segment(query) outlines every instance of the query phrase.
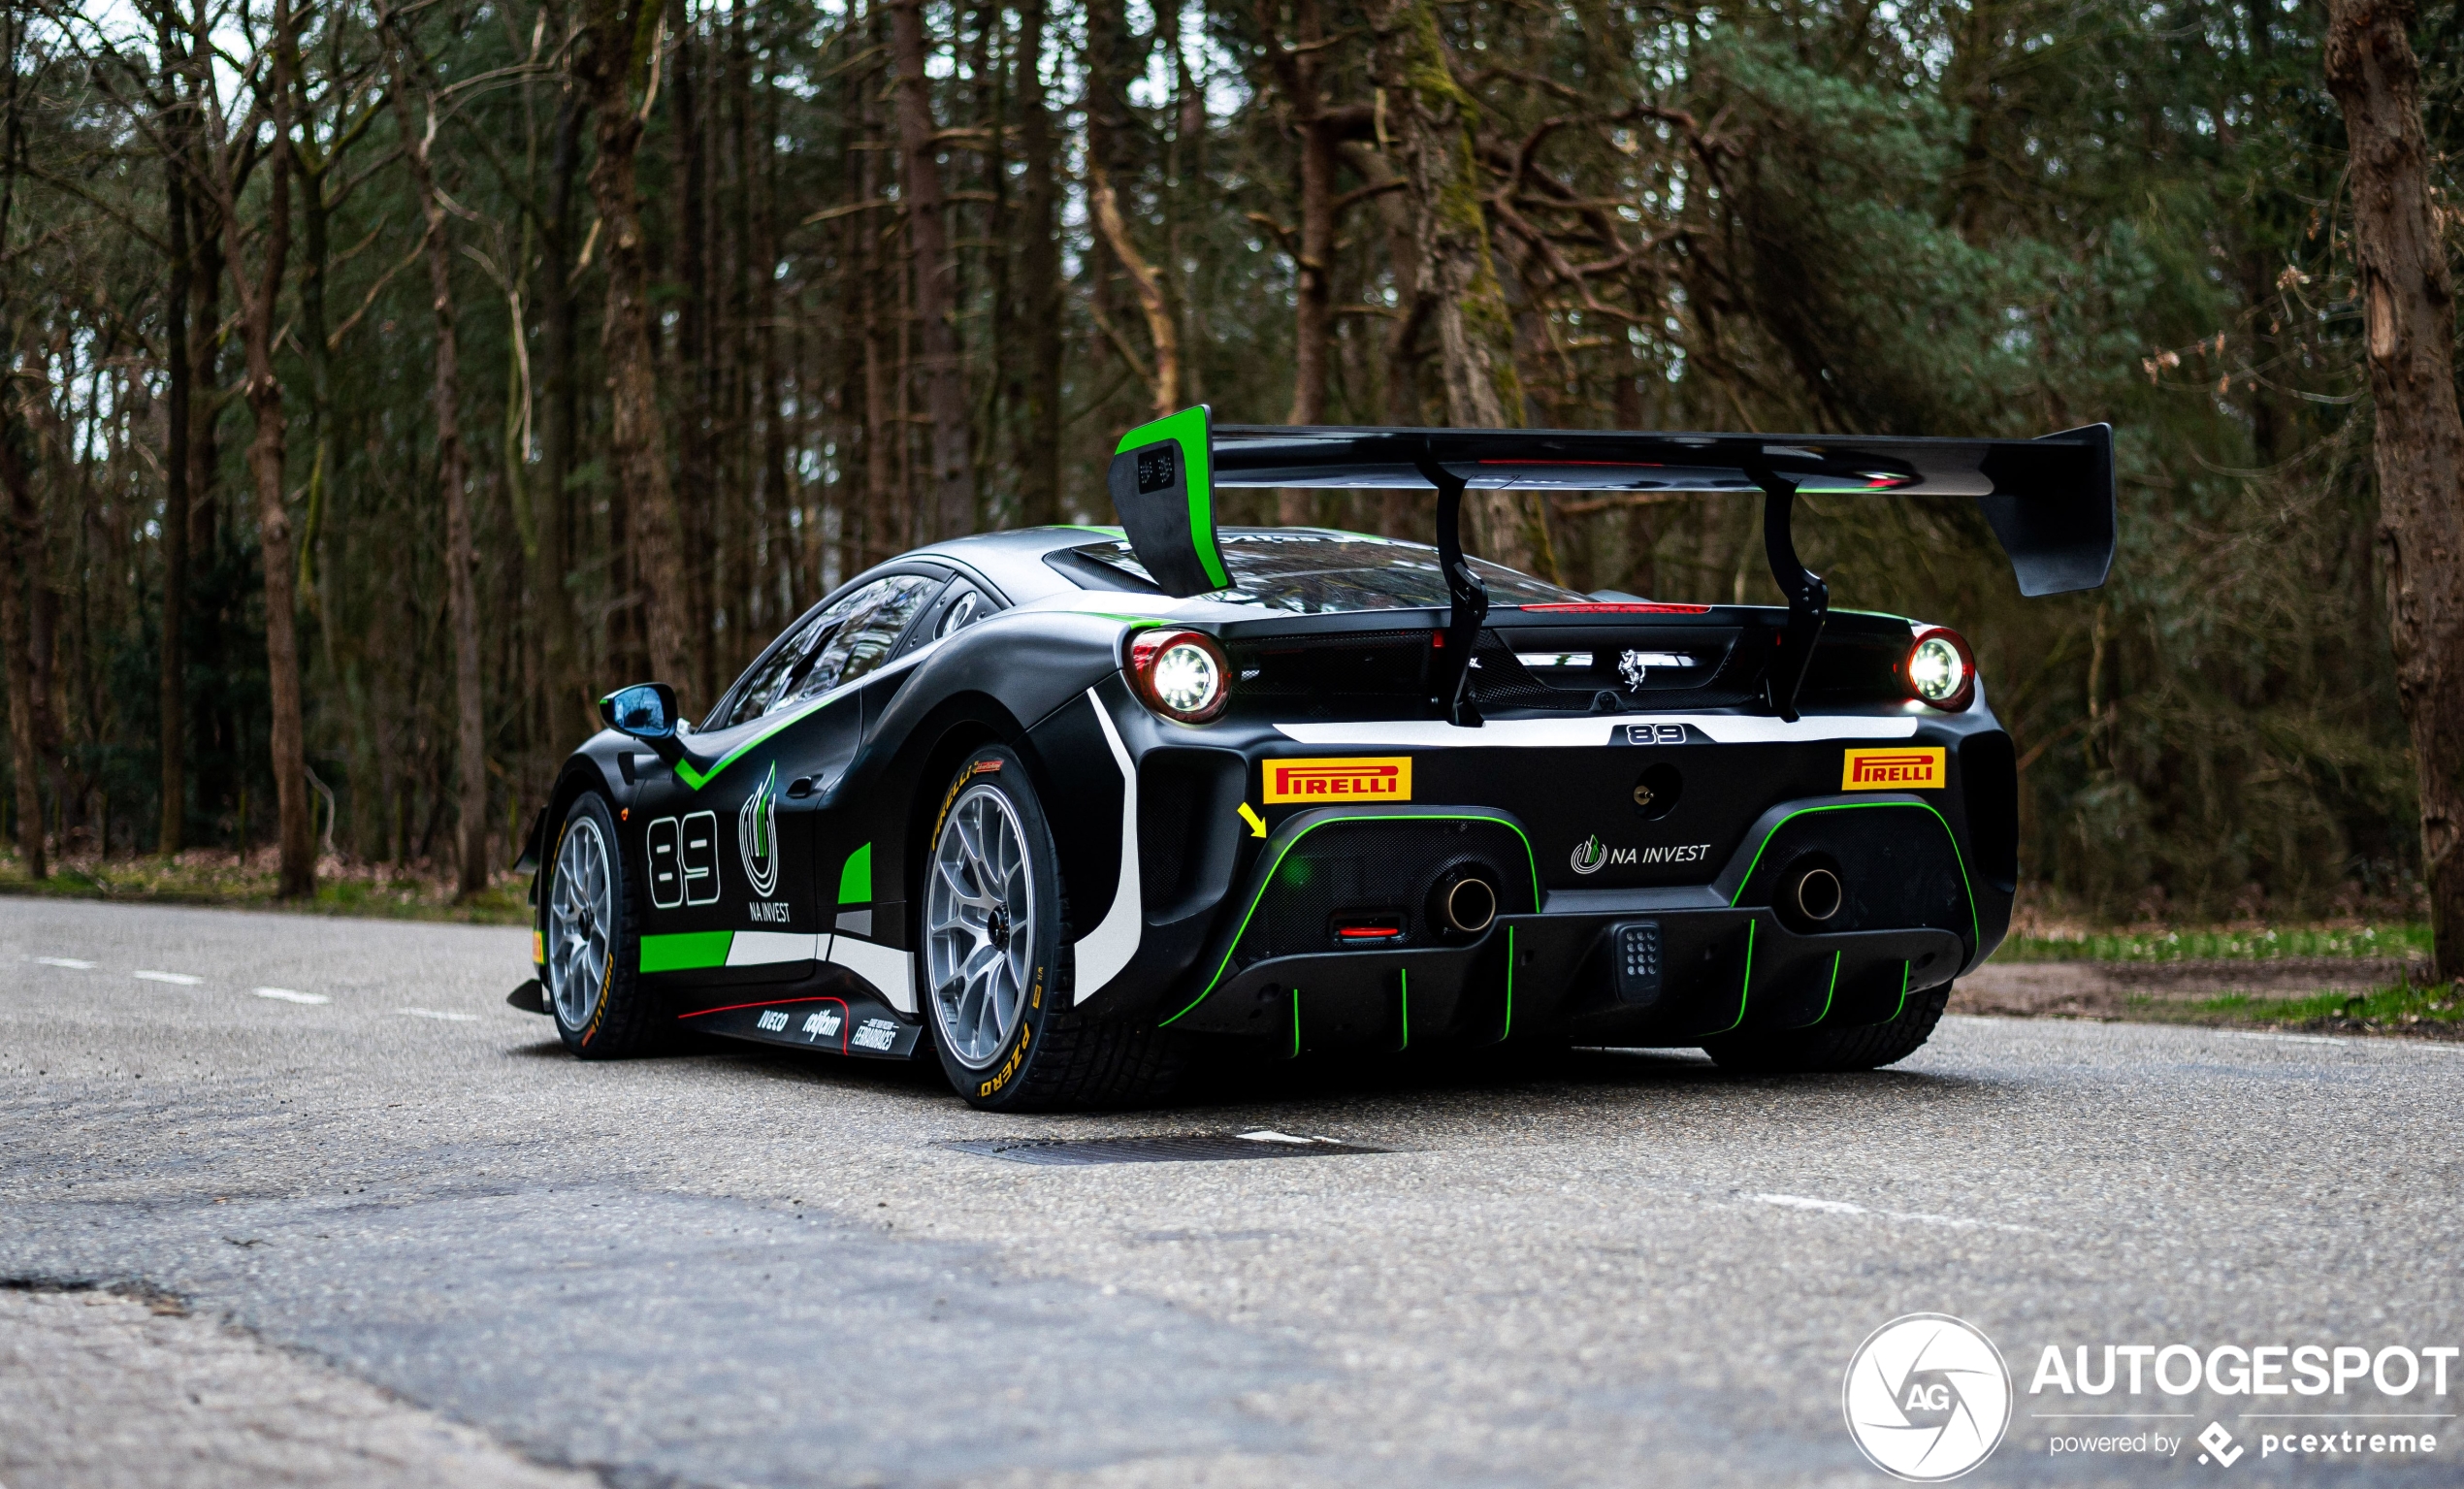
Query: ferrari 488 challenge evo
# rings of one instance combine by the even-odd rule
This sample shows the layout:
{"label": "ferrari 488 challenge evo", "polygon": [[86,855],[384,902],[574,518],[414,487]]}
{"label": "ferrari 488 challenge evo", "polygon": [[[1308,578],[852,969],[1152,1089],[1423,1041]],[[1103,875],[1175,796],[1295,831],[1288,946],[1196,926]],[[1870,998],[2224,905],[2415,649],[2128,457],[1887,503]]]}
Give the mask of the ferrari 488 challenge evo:
{"label": "ferrari 488 challenge evo", "polygon": [[[786,629],[695,725],[659,682],[619,689],[601,706],[608,728],[570,756],[531,832],[535,975],[511,1001],[553,1017],[567,1048],[586,1059],[642,1052],[681,1028],[856,1056],[936,1059],[967,1101],[1007,1111],[1146,1103],[1226,1040],[1279,1052],[1543,1041],[1703,1048],[1735,1068],[1845,1071],[1897,1061],[1929,1038],[1955,978],[1989,955],[2005,932],[2017,872],[2016,762],[1960,634],[1942,626],[1831,606],[1790,537],[1798,493],[1973,497],[2031,596],[2101,585],[2116,542],[2111,430],[2101,425],[2029,440],[1216,426],[1196,407],[1131,432],[1108,472],[1119,529],[1051,527],[941,541],[857,575]],[[1574,592],[1464,555],[1456,533],[1466,488],[1764,492],[1766,546],[1787,606],[1698,605]],[[1421,488],[1435,493],[1436,547],[1326,530],[1217,528],[1212,493],[1222,487]]]}

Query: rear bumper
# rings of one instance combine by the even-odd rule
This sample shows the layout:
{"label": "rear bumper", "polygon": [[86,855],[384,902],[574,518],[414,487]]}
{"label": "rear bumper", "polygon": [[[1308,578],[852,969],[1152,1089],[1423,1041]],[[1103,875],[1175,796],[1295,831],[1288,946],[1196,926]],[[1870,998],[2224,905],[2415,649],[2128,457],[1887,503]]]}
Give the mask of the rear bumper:
{"label": "rear bumper", "polygon": [[[1895,1018],[1909,995],[1948,983],[1999,942],[2009,901],[1972,879],[1960,834],[1932,804],[1915,794],[1866,794],[1788,800],[1762,814],[1707,885],[1585,890],[1545,888],[1528,832],[1509,812],[1438,805],[1311,811],[1284,822],[1228,902],[1214,939],[1152,1015],[1183,1031],[1260,1038],[1293,1050],[1337,1046],[1399,1049],[1440,1038],[1492,1042],[1545,1030],[1600,1042],[1689,1045],[1719,1034],[1877,1023]],[[1475,933],[1446,931],[1429,910],[1436,888],[1468,871],[1496,879],[1500,914]],[[1812,863],[1831,867],[1847,886],[1839,911],[1822,923],[1779,910],[1787,885]],[[1346,942],[1344,928],[1392,921],[1398,934],[1363,945]]]}

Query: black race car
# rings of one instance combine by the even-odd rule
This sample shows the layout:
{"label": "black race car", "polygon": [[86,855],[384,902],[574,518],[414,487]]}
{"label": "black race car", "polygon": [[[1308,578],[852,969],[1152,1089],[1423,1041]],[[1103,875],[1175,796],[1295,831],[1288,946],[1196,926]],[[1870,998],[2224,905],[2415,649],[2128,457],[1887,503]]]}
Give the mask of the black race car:
{"label": "black race car", "polygon": [[[697,726],[657,682],[604,699],[607,728],[571,756],[531,834],[536,975],[511,1001],[553,1016],[567,1047],[587,1059],[643,1052],[682,1028],[857,1056],[936,1059],[970,1103],[1007,1111],[1149,1102],[1223,1040],[1282,1052],[1547,1041],[1704,1048],[1726,1066],[1847,1071],[1897,1061],[1929,1038],[1954,981],[2004,935],[2017,873],[2015,756],[1955,631],[1830,605],[1826,586],[1796,560],[1790,519],[1800,492],[1974,497],[2030,596],[2101,585],[2116,542],[2112,437],[2104,425],[2027,441],[1500,431],[1213,427],[1200,407],[1130,433],[1108,473],[1121,529],[1054,528],[975,535],[920,549],[852,579],[780,634]],[[1456,533],[1465,489],[1760,490],[1784,610],[1578,594],[1463,555]],[[1316,529],[1217,529],[1212,493],[1226,486],[1422,488],[1436,493],[1437,547]]]}

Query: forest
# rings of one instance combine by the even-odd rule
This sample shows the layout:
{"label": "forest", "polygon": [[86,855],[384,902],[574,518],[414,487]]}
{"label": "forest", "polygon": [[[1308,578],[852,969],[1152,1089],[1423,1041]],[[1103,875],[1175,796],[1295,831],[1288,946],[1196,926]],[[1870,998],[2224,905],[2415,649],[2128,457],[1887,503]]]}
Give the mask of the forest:
{"label": "forest", "polygon": [[[1813,499],[1799,540],[1838,604],[1923,616],[1965,631],[2021,755],[2024,864],[2036,904],[2111,920],[2421,914],[2424,832],[2389,621],[2346,121],[2326,81],[2327,7],[2291,0],[6,0],[7,95],[0,103],[0,410],[11,873],[153,855],[261,856],[294,894],[349,864],[485,885],[611,686],[657,677],[704,707],[784,623],[851,574],[920,542],[987,528],[1111,520],[1101,476],[1124,428],[1197,402],[1221,421],[2031,436],[2109,420],[2122,459],[2122,557],[2101,592],[2024,602],[1969,503]],[[1738,496],[1494,495],[1471,513],[1474,551],[1574,586],[1678,599],[1774,602],[1754,502]],[[2464,202],[2464,20],[2450,2],[2410,16],[2434,202]],[[1428,537],[1429,504],[1410,494],[1259,492],[1229,517]],[[2464,210],[2430,215],[2448,263],[2464,248]]]}

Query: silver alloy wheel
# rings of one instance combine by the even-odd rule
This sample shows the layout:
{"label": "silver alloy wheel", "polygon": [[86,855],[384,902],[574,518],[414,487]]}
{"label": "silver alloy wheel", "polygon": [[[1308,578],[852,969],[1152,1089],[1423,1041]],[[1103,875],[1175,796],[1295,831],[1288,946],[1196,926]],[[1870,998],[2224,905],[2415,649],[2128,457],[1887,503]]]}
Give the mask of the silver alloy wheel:
{"label": "silver alloy wheel", "polygon": [[948,1050],[963,1065],[976,1070],[991,1063],[1017,1028],[1024,1009],[1034,945],[1037,908],[1023,830],[1008,798],[990,786],[978,785],[965,792],[952,808],[934,846],[925,904],[926,961],[933,1010]]}
{"label": "silver alloy wheel", "polygon": [[547,970],[552,998],[560,1020],[568,1028],[581,1029],[595,1011],[607,982],[613,926],[613,882],[605,841],[596,822],[585,816],[572,821],[558,853],[547,928]]}

